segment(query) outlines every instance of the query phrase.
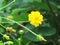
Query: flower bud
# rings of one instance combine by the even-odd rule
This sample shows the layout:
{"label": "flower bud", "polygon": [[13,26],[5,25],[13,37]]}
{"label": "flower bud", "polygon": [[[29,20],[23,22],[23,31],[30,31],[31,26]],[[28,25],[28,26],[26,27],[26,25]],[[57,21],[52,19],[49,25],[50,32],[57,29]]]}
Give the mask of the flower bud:
{"label": "flower bud", "polygon": [[8,35],[4,34],[3,36],[6,40],[10,40],[10,37]]}
{"label": "flower bud", "polygon": [[9,31],[10,34],[12,34],[12,32],[13,28],[11,27],[7,27],[6,30]]}
{"label": "flower bud", "polygon": [[48,40],[44,39],[44,37],[40,35],[37,35],[37,39],[41,41],[46,41]]}
{"label": "flower bud", "polygon": [[24,32],[23,30],[19,30],[19,34],[21,35],[25,33]]}
{"label": "flower bud", "polygon": [[9,15],[11,16],[9,16],[6,18],[13,19],[13,16]]}
{"label": "flower bud", "polygon": [[21,42],[22,42],[22,38],[18,38],[18,41]]}

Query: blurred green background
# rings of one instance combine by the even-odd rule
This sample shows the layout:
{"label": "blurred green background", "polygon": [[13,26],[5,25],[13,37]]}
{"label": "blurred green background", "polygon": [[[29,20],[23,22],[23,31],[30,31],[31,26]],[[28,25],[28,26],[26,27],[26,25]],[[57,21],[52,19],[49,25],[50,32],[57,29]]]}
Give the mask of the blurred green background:
{"label": "blurred green background", "polygon": [[[15,38],[18,39],[20,35],[19,36],[19,32],[18,34],[19,30],[21,30],[21,29],[25,31],[25,33],[23,35],[23,40],[22,45],[60,45],[60,0],[16,0],[13,2],[12,3],[13,0],[0,0],[0,18],[0,24],[4,25],[6,28],[9,27],[13,27],[15,31],[16,29],[16,32],[13,32],[12,36],[8,31],[5,31],[7,30],[0,25],[0,33],[7,34],[12,38],[12,40],[15,44],[12,45],[17,45],[18,44],[15,40]],[[28,14],[32,11],[40,11],[44,18],[44,20],[43,24],[36,28],[30,24],[29,25],[28,18]],[[47,38],[47,42],[42,42],[38,40],[37,40],[36,36],[35,36],[31,33],[28,31],[25,30],[27,29],[24,29],[15,23],[14,23],[11,21],[4,19],[1,18],[2,17],[6,17],[11,15],[12,17],[13,15],[13,19],[11,20],[18,21],[16,22],[20,23],[25,26],[32,30],[34,32],[38,34],[40,34],[45,37],[46,40]],[[8,40],[3,39],[2,35],[0,35],[0,41],[4,42]]]}

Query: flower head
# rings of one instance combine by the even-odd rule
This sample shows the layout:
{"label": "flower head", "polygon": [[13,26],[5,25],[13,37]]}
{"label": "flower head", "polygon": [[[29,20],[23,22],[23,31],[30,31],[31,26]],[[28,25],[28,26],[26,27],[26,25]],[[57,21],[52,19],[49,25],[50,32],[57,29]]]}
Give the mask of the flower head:
{"label": "flower head", "polygon": [[39,11],[32,11],[28,16],[28,18],[30,22],[30,24],[31,24],[36,27],[38,27],[40,23],[41,25],[43,21],[43,16],[41,15]]}
{"label": "flower head", "polygon": [[6,18],[13,19],[13,16],[9,15],[11,16],[9,16]]}
{"label": "flower head", "polygon": [[4,34],[3,36],[6,40],[10,40],[10,37],[8,35]]}

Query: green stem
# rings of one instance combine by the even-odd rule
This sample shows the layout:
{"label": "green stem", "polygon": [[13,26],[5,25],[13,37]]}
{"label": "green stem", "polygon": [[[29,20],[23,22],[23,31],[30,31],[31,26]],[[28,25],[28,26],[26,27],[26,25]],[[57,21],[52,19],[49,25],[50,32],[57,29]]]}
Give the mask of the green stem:
{"label": "green stem", "polygon": [[1,10],[7,7],[16,1],[14,0],[13,1],[1,8],[0,9]]}
{"label": "green stem", "polygon": [[3,34],[1,32],[0,34],[3,36]]}
{"label": "green stem", "polygon": [[14,23],[15,23],[25,29],[30,32],[38,38],[38,40],[42,41],[40,40],[45,41],[46,41],[48,40],[44,39],[44,37],[35,33],[28,28],[17,22],[13,20],[3,17],[1,17],[1,18],[12,21]]}
{"label": "green stem", "polygon": [[12,22],[0,22],[0,24],[3,24],[10,23]]}
{"label": "green stem", "polygon": [[[1,22],[0,23],[1,24],[7,24],[8,23],[8,24],[12,22]],[[25,22],[29,22],[27,21],[20,21],[19,23]]]}
{"label": "green stem", "polygon": [[32,31],[28,28],[17,22],[13,20],[3,17],[1,17],[1,18],[12,21],[14,23],[15,23],[20,26],[27,30],[36,36],[38,35]]}
{"label": "green stem", "polygon": [[28,41],[26,45],[30,45],[28,44],[32,41],[29,41],[29,43]]}
{"label": "green stem", "polygon": [[[19,45],[21,45],[23,40],[17,43],[19,43]],[[22,40],[22,35],[20,37]]]}
{"label": "green stem", "polygon": [[[39,38],[40,42],[42,39],[42,41],[46,41],[46,38],[45,40],[43,36],[42,38],[42,36],[35,33],[28,28],[17,22],[13,20],[3,17],[1,17],[1,18],[12,21],[14,23],[15,23],[25,29],[30,32],[34,35]],[[41,39],[41,40],[40,41],[40,39]]]}
{"label": "green stem", "polygon": [[1,23],[0,26],[1,26],[5,29],[7,28],[5,27],[4,27]]}
{"label": "green stem", "polygon": [[22,25],[17,22],[15,23],[19,25],[30,32],[36,36],[38,35],[26,27]]}

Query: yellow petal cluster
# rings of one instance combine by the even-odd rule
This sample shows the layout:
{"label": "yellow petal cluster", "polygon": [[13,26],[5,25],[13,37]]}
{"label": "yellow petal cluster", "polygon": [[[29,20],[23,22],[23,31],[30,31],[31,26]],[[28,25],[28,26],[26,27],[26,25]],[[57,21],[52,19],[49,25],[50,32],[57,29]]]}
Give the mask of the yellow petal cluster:
{"label": "yellow petal cluster", "polygon": [[9,16],[6,18],[13,19],[13,16],[9,15],[11,16]]}
{"label": "yellow petal cluster", "polygon": [[43,17],[39,11],[33,11],[28,15],[28,19],[30,22],[30,24],[36,27],[38,27],[40,23],[41,25],[43,21]]}
{"label": "yellow petal cluster", "polygon": [[4,34],[3,36],[6,40],[10,40],[10,37],[8,35]]}

